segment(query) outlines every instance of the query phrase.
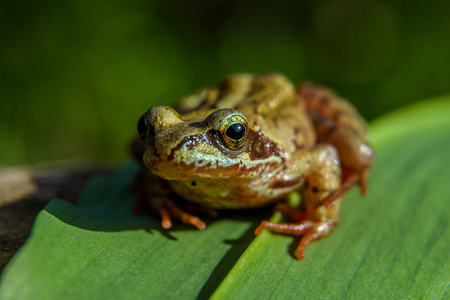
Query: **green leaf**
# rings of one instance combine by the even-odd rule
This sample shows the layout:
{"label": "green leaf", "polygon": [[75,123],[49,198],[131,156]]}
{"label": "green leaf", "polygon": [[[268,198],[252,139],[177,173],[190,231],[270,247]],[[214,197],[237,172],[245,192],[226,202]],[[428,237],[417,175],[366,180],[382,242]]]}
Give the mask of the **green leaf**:
{"label": "green leaf", "polygon": [[256,222],[241,214],[227,218],[209,221],[208,230],[200,231],[184,225],[175,226],[174,231],[166,231],[161,228],[159,221],[147,215],[134,216],[132,212],[136,195],[132,193],[130,187],[137,166],[133,165],[112,176],[92,179],[86,188],[77,207],[58,199],[53,200],[37,217],[31,236],[9,267],[3,279],[1,288],[3,299],[28,299],[53,299],[57,298],[72,299],[98,298],[107,299],[127,299],[131,296],[143,298],[150,294],[158,298],[169,295],[174,298],[186,297],[191,298],[200,293],[210,294],[212,286],[222,279],[254,237],[252,232]]}
{"label": "green leaf", "polygon": [[29,239],[7,267],[0,284],[0,299],[88,299],[206,298],[223,299],[306,298],[310,299],[335,298],[380,298],[384,299],[425,298],[435,299],[448,297],[450,273],[449,190],[450,172],[450,101],[448,97],[429,102],[425,102],[384,117],[373,124],[372,130],[377,156],[366,198],[361,198],[356,190],[349,193],[343,203],[341,223],[332,235],[308,246],[304,260],[298,262],[293,257],[298,240],[285,236],[264,232],[254,239],[253,232],[259,221],[269,216],[270,210],[263,210],[223,213],[216,219],[207,219],[208,227],[202,232],[185,225],[176,225],[172,231],[162,231],[158,220],[144,214],[136,216],[131,213],[135,196],[129,187],[137,166],[131,165],[111,176],[95,178],[89,183],[76,207],[58,199],[53,200],[38,216]]}

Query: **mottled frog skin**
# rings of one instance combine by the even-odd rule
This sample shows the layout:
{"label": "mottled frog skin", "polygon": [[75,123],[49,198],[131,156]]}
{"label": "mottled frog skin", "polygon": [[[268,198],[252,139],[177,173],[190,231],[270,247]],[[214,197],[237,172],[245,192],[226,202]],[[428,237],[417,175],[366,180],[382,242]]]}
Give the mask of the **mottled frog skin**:
{"label": "mottled frog skin", "polygon": [[288,193],[298,190],[302,196],[302,210],[296,210],[284,204],[278,204],[276,208],[289,216],[294,222],[281,224],[263,221],[256,230],[257,235],[264,228],[278,232],[302,237],[297,252],[297,258],[302,259],[307,244],[331,233],[339,221],[339,211],[343,193],[355,185],[359,185],[364,195],[374,155],[369,143],[366,123],[350,104],[330,91],[310,84],[303,84],[296,87],[281,74],[267,74],[256,76],[248,74],[237,74],[229,77],[217,86],[182,99],[176,107],[158,106],[151,107],[139,120],[138,129],[141,138],[134,143],[134,153],[152,173],[163,179],[162,187],[157,187],[149,171],[144,171],[140,178],[140,185],[152,209],[161,215],[163,228],[172,227],[172,219],[178,219],[202,229],[206,226],[204,222],[187,212],[170,197],[170,190],[210,212],[214,209],[238,209],[264,206],[285,198]]}

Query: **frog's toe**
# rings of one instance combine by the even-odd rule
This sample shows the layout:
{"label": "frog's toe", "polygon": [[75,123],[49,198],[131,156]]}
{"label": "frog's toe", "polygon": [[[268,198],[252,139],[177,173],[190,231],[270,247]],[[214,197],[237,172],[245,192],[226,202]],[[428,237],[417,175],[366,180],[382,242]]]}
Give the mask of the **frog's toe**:
{"label": "frog's toe", "polygon": [[305,253],[307,245],[320,237],[318,237],[318,232],[313,230],[310,231],[302,237],[297,247],[296,256],[296,258],[299,260],[303,260]]}
{"label": "frog's toe", "polygon": [[256,236],[260,234],[262,230],[266,228],[266,223],[270,222],[266,220],[264,220],[264,222],[263,220],[255,230],[254,233]]}
{"label": "frog's toe", "polygon": [[304,253],[308,245],[312,242],[321,238],[328,236],[334,229],[336,225],[334,221],[326,221],[322,222],[315,222],[313,226],[301,239],[297,248],[297,254],[296,256],[298,260],[304,259]]}
{"label": "frog's toe", "polygon": [[361,170],[353,170],[343,169],[343,181],[340,187],[336,191],[331,194],[324,200],[323,205],[327,209],[333,202],[341,198],[345,193],[356,185],[359,185],[360,189],[360,193],[363,197],[366,194],[368,178],[370,173],[370,169],[366,168]]}
{"label": "frog's toe", "polygon": [[268,229],[273,232],[285,234],[293,236],[301,236],[307,233],[308,230],[313,227],[313,222],[309,221],[305,221],[298,223],[276,223],[268,221],[262,221],[258,227],[256,228],[255,233],[257,235],[264,229]]}
{"label": "frog's toe", "polygon": [[165,229],[167,230],[171,228],[173,224],[172,221],[169,211],[165,207],[161,207],[159,210],[159,213],[161,217],[161,226]]}
{"label": "frog's toe", "polygon": [[360,188],[360,192],[362,196],[365,196],[367,188],[368,181],[370,172],[370,169],[368,168],[366,168],[362,170],[360,174],[360,179],[359,184]]}
{"label": "frog's toe", "polygon": [[160,207],[159,212],[161,219],[161,224],[163,228],[168,229],[172,228],[172,218],[177,219],[181,221],[186,224],[190,224],[201,230],[206,229],[206,223],[199,218],[183,210],[173,203],[169,205]]}

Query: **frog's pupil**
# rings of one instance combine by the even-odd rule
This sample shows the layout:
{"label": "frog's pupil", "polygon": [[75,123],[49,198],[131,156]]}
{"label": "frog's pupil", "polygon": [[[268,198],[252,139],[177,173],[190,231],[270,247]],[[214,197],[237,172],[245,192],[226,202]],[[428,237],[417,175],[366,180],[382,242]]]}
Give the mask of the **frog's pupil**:
{"label": "frog's pupil", "polygon": [[233,123],[235,124],[230,125],[226,131],[226,135],[230,138],[234,140],[238,140],[242,138],[245,134],[245,128],[242,124],[238,123]]}
{"label": "frog's pupil", "polygon": [[138,122],[138,130],[140,137],[142,140],[146,138],[148,130],[147,126],[146,115],[145,113],[144,115],[142,115]]}

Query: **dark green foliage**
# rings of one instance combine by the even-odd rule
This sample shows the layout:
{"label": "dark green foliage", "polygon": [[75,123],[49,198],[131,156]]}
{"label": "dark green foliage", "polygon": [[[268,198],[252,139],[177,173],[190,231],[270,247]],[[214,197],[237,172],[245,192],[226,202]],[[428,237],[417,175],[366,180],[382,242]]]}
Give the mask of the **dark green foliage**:
{"label": "dark green foliage", "polygon": [[6,0],[0,3],[0,33],[2,45],[0,49],[0,166],[70,158],[123,160],[126,155],[125,146],[136,132],[137,120],[150,105],[171,104],[179,98],[204,86],[213,85],[229,73],[240,72],[261,73],[271,71],[282,72],[294,81],[311,80],[334,89],[354,103],[366,118],[372,119],[390,110],[417,100],[450,92],[450,45],[448,37],[450,30],[450,1],[356,1],[352,0],[306,1],[208,1],[204,0],[182,1],[89,1],[85,0],[43,1]]}

